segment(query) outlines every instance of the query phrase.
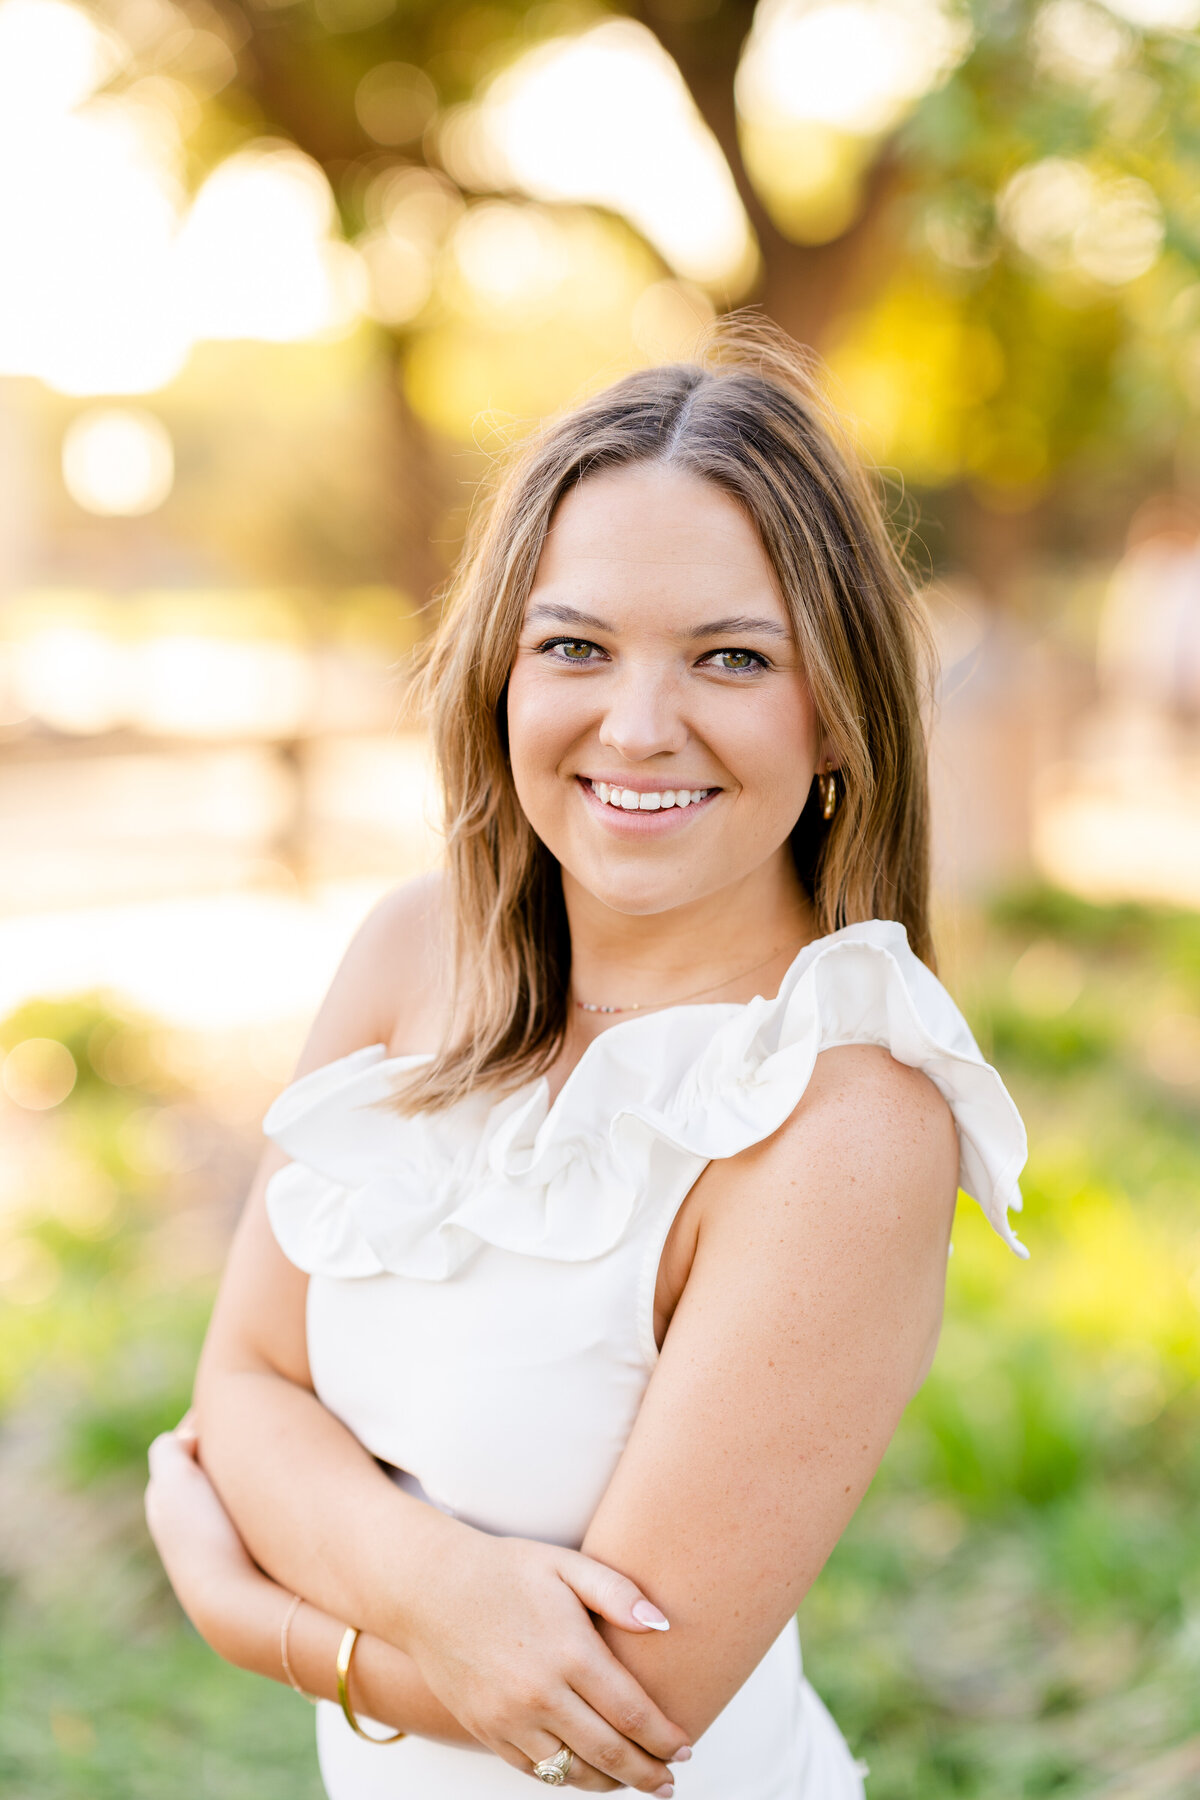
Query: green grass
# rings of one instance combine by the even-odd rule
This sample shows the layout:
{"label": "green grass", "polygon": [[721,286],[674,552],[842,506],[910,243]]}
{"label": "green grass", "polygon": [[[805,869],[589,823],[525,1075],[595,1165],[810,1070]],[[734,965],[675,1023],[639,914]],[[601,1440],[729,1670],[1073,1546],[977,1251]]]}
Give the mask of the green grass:
{"label": "green grass", "polygon": [[[1010,894],[972,924],[957,990],[986,1052],[997,1061],[1027,1120],[1032,1150],[1019,1229],[1033,1260],[1021,1263],[992,1235],[972,1201],[960,1204],[942,1344],[932,1374],[906,1416],[871,1491],[801,1611],[806,1669],[870,1770],[869,1800],[1184,1800],[1200,1791],[1200,1301],[1200,1071],[1171,1063],[1181,1018],[1200,1012],[1200,918],[1147,907],[1092,907],[1060,893]],[[0,1513],[14,1494],[18,1530],[5,1532],[0,1599],[0,1795],[18,1800],[319,1797],[310,1710],[287,1691],[222,1666],[194,1636],[165,1590],[139,1520],[145,1443],[182,1410],[212,1288],[211,1276],[177,1272],[162,1247],[171,1183],[147,1171],[131,1121],[189,1100],[151,1053],[151,1023],[114,1018],[98,998],[44,1005],[0,1026],[0,1045],[42,1033],[68,1043],[82,1070],[76,1092],[55,1111],[55,1148],[77,1184],[93,1171],[101,1204],[63,1205],[49,1160],[44,1203],[20,1224],[38,1280],[52,1264],[55,1284],[40,1303],[0,1308]],[[214,1165],[213,1183],[227,1187],[237,1159]],[[1029,973],[1050,970],[1048,992]]]}
{"label": "green grass", "polygon": [[170,1615],[145,1579],[133,1587],[134,1606],[123,1597],[93,1593],[93,1572],[80,1569],[78,1594],[34,1611],[11,1593],[0,1617],[0,1691],[4,1731],[0,1735],[0,1792],[9,1800],[198,1800],[321,1800],[323,1789],[316,1769],[311,1708],[291,1692],[221,1664],[189,1628]]}

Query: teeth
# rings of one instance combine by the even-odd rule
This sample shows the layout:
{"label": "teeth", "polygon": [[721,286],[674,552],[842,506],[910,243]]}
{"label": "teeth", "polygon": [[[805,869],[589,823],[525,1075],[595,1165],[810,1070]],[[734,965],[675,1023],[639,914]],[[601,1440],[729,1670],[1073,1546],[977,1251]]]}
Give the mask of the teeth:
{"label": "teeth", "polygon": [[627,789],[601,781],[595,781],[590,784],[598,799],[603,803],[628,811],[640,810],[651,811],[682,807],[700,803],[710,790],[702,788],[691,790],[680,789],[643,792]]}

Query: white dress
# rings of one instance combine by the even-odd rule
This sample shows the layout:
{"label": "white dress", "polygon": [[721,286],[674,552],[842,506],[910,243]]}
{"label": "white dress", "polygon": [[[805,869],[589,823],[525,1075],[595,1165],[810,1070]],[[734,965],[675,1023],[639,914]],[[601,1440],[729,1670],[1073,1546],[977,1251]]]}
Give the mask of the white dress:
{"label": "white dress", "polygon": [[[652,1313],[660,1253],[679,1206],[710,1159],[732,1156],[775,1131],[802,1097],[819,1051],[842,1044],[877,1043],[930,1077],[954,1110],[961,1148],[960,1180],[1010,1247],[1026,1256],[1005,1215],[1022,1205],[1017,1180],[1026,1157],[1025,1133],[1013,1102],[942,985],[911,951],[902,925],[873,919],[809,943],[793,961],[775,997],[742,1004],[682,1005],[621,1021],[592,1041],[551,1106],[544,1077],[500,1098],[482,1092],[450,1109],[408,1117],[375,1106],[423,1056],[391,1057],[376,1043],[305,1075],[283,1091],[266,1114],[263,1131],[294,1159],[267,1184],[270,1223],[288,1259],[308,1273],[307,1344],[317,1396],[410,1491],[483,1530],[578,1547],[617,1463],[657,1359]],[[790,1624],[675,1774],[679,1800],[854,1800],[863,1793],[861,1774],[838,1729],[803,1675],[796,1629]],[[320,1703],[317,1724],[319,1763],[330,1800],[530,1800],[530,1779],[493,1757],[412,1737],[382,1750],[356,1739],[334,1705]]]}

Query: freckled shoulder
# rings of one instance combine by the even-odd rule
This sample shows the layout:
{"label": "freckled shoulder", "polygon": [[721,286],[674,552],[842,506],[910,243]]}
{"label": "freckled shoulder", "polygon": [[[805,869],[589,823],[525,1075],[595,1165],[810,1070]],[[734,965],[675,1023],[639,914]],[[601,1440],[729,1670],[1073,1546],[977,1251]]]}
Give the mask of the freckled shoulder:
{"label": "freckled shoulder", "polygon": [[870,1044],[835,1047],[821,1053],[799,1104],[775,1133],[728,1161],[711,1164],[702,1179],[704,1220],[735,1209],[744,1223],[759,1212],[770,1214],[800,1197],[810,1226],[825,1216],[845,1245],[867,1233],[874,1238],[942,1236],[948,1233],[956,1198],[959,1151],[957,1134],[950,1106],[927,1075],[894,1059],[885,1048]]}
{"label": "freckled shoulder", "polygon": [[673,1222],[660,1262],[655,1297],[655,1329],[659,1345],[686,1289],[691,1289],[699,1246],[705,1243],[721,1266],[721,1284],[819,1278],[817,1271],[865,1256],[908,1266],[901,1280],[921,1279],[914,1265],[943,1270],[957,1192],[959,1145],[951,1108],[929,1078],[876,1045],[851,1045],[822,1051],[801,1101],[776,1132],[733,1157],[709,1163]]}

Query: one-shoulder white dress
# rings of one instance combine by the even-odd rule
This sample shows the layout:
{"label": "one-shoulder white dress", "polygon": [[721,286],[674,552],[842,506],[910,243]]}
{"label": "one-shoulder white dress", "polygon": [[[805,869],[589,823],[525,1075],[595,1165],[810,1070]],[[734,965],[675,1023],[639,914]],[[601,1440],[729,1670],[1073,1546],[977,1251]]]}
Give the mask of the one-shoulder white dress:
{"label": "one-shoulder white dress", "polygon": [[[873,919],[820,938],[799,951],[775,996],[738,1004],[680,1005],[620,1021],[591,1042],[551,1106],[544,1077],[500,1098],[482,1092],[449,1109],[406,1117],[377,1105],[424,1056],[387,1057],[387,1045],[370,1045],[296,1080],[270,1106],[262,1128],[292,1159],[267,1184],[268,1217],[286,1257],[309,1274],[306,1341],[317,1396],[409,1490],[477,1528],[578,1547],[620,1457],[657,1359],[652,1312],[660,1254],[679,1206],[710,1159],[732,1156],[774,1132],[797,1105],[821,1049],[870,1042],[927,1074],[949,1102],[960,1134],[960,1180],[1013,1251],[1026,1256],[1006,1217],[1022,1204],[1017,1180],[1026,1156],[1025,1133],[1015,1105],[946,990],[912,952],[901,924]],[[861,1768],[802,1671],[798,1633],[790,1624],[675,1774],[679,1800],[854,1800],[863,1793]],[[336,1707],[322,1701],[316,1722],[320,1769],[330,1800],[529,1800],[531,1780],[496,1758],[412,1736],[383,1750],[355,1738]]]}

